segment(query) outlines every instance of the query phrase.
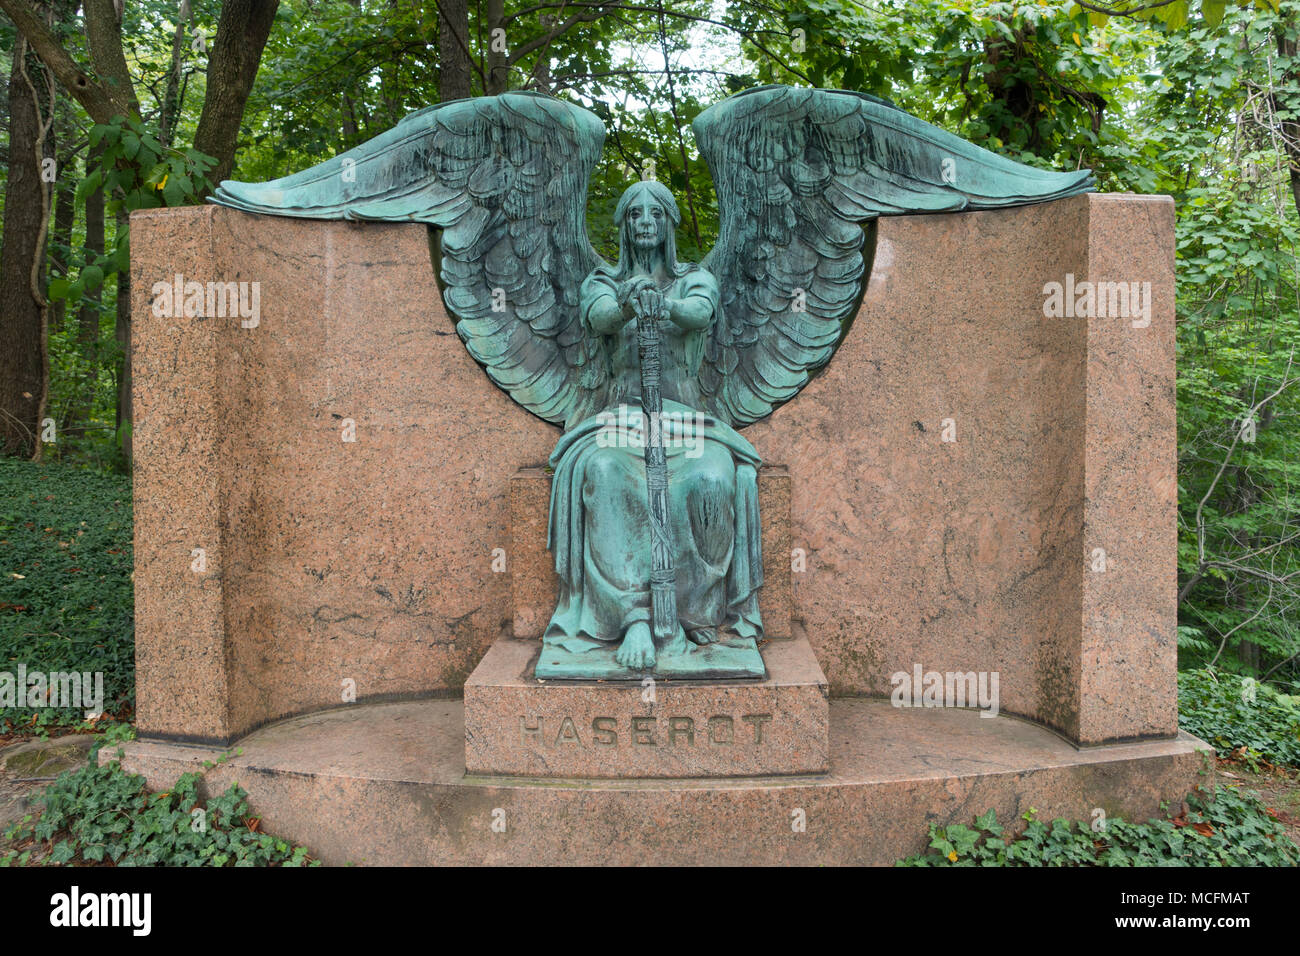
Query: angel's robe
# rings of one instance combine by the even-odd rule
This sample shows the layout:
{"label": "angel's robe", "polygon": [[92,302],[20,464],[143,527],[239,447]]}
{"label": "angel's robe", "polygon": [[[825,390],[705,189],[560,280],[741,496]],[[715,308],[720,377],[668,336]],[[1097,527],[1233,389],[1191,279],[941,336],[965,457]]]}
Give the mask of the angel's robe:
{"label": "angel's robe", "polygon": [[[642,412],[637,319],[606,336],[591,328],[590,312],[600,297],[615,295],[619,280],[613,270],[601,266],[582,283],[580,315],[588,334],[600,337],[612,384],[605,408],[565,432],[549,459],[554,470],[548,540],[560,581],[559,603],[544,635],[544,643],[578,652],[622,639],[632,623],[651,622],[651,538],[644,447],[648,424]],[[757,598],[762,576],[757,470],[762,461],[752,445],[727,424],[701,411],[697,378],[708,330],[684,331],[665,318],[661,322],[663,416],[661,420],[669,477],[669,516],[674,543],[678,621],[686,632],[716,627],[719,639],[763,637]],[[719,318],[720,303],[716,279],[707,271],[694,266],[661,289],[668,298],[703,296],[713,304],[713,322]]]}

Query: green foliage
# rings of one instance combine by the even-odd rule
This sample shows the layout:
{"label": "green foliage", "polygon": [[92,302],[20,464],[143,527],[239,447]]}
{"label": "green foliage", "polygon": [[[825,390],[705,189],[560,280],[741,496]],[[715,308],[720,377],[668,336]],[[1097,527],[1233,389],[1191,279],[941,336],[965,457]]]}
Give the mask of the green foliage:
{"label": "green foliage", "polygon": [[1146,154],[1159,172],[1155,187],[1177,199],[1179,504],[1180,520],[1180,662],[1184,668],[1213,664],[1219,671],[1261,675],[1273,670],[1284,683],[1298,676],[1294,663],[1300,641],[1293,611],[1300,581],[1300,553],[1295,548],[1300,439],[1293,424],[1300,409],[1294,350],[1300,335],[1296,265],[1300,226],[1276,126],[1300,105],[1296,58],[1278,48],[1300,30],[1300,4],[1290,0],[1279,5],[1227,8],[1220,22],[1210,17],[1163,36],[1153,56],[1161,71],[1133,119],[1145,132]]}
{"label": "green foliage", "polygon": [[[120,116],[105,124],[94,124],[89,131],[89,145],[100,150],[100,165],[78,183],[74,198],[79,205],[102,187],[105,195],[107,216],[121,216],[140,209],[199,203],[211,186],[205,175],[217,160],[193,149],[178,149],[164,146],[143,122],[135,117]],[[50,280],[48,294],[51,300],[61,300],[78,307],[84,296],[99,289],[107,279],[129,267],[129,229],[118,230],[113,248],[83,265],[78,276],[57,277]]]}
{"label": "green foliage", "polygon": [[[95,302],[88,307],[96,327],[92,336],[84,336],[78,324],[69,321],[48,332],[51,368],[48,414],[56,423],[56,443],[45,445],[42,457],[44,461],[77,464],[99,472],[129,473],[129,466],[123,454],[116,421],[115,408],[124,353],[114,334],[114,308]],[[105,283],[115,291],[117,277],[115,273]]]}
{"label": "green foliage", "polygon": [[[170,792],[153,794],[145,790],[145,777],[126,773],[117,760],[98,766],[90,764],[76,771],[65,772],[43,792],[43,811],[11,826],[5,837],[16,842],[31,838],[46,844],[51,852],[42,862],[57,865],[110,862],[120,866],[298,866],[318,864],[310,860],[306,849],[257,831],[260,821],[250,816],[246,792],[235,783],[220,795],[204,801],[197,794],[203,776],[194,772],[180,777]],[[31,858],[30,851],[9,850],[0,865],[26,864]]]}
{"label": "green foliage", "polygon": [[274,178],[294,172],[382,133],[411,111],[437,102],[436,27],[436,11],[417,4],[364,4],[350,0],[281,1],[247,110],[239,159],[239,177],[250,181]]}
{"label": "green foliage", "polygon": [[1270,763],[1300,767],[1300,697],[1283,695],[1267,684],[1244,678],[1218,674],[1209,668],[1179,673],[1179,712],[1181,728],[1214,746],[1220,757],[1239,750],[1249,763],[1262,759]]}
{"label": "green foliage", "polygon": [[118,116],[109,123],[90,125],[88,141],[99,161],[76,185],[73,200],[79,208],[102,189],[106,216],[113,228],[106,230],[106,247],[103,252],[71,246],[65,247],[66,272],[51,274],[47,286],[48,299],[69,314],[84,312],[101,316],[88,332],[81,321],[51,329],[48,346],[50,358],[50,408],[64,438],[50,448],[56,457],[68,454],[125,472],[128,464],[119,452],[124,434],[114,414],[125,355],[115,335],[118,278],[129,270],[129,214],[134,210],[199,203],[211,187],[206,175],[216,160],[192,148],[175,148],[161,143],[152,127],[137,117]]}
{"label": "green foliage", "polygon": [[1175,817],[1133,824],[1116,817],[1098,817],[1095,830],[1087,824],[1057,819],[1048,824],[1038,820],[1033,809],[1022,815],[1026,825],[1018,834],[1010,835],[999,825],[993,809],[976,818],[972,828],[961,824],[929,827],[930,852],[900,860],[899,866],[1293,866],[1300,865],[1300,849],[1289,839],[1285,827],[1271,816],[1255,794],[1224,786],[1208,794],[1199,789],[1187,796],[1188,811]]}
{"label": "green foliage", "polygon": [[926,44],[920,63],[926,75],[945,90],[932,121],[957,130],[965,137],[1023,162],[1054,167],[1092,166],[1104,183],[1114,159],[1104,148],[1115,146],[1119,129],[1103,121],[1132,78],[1126,74],[1133,61],[1127,54],[1142,33],[1118,23],[1099,33],[1090,33],[1080,10],[1069,2],[1050,4],[941,5],[933,13],[938,30]]}
{"label": "green foliage", "polygon": [[[1275,192],[1278,158],[1261,130],[1244,129],[1235,156],[1216,147],[1219,123],[1205,120],[1241,109],[1241,76],[1266,77],[1270,65],[1286,70],[1291,64],[1272,50],[1272,36],[1282,25],[1271,17],[1257,17],[1237,24],[1242,40],[1229,44],[1210,30],[1194,30],[1171,41],[1168,71],[1172,87],[1153,104],[1153,112],[1165,113],[1161,129],[1178,180],[1167,184],[1182,202],[1179,226],[1180,369],[1180,445],[1195,453],[1201,433],[1210,432],[1221,448],[1227,445],[1241,416],[1266,395],[1260,384],[1280,381],[1297,330],[1295,256],[1298,233],[1292,202]],[[1238,446],[1233,463],[1250,470],[1261,467],[1272,479],[1291,477],[1276,466],[1294,466],[1294,445],[1285,437],[1268,433],[1272,416],[1293,414],[1294,398],[1285,395],[1283,406],[1272,405],[1261,418],[1257,447]],[[1234,506],[1239,493],[1211,502],[1212,516],[1222,522],[1236,518],[1237,533],[1265,530]],[[1193,494],[1208,485],[1205,470],[1218,464],[1212,459],[1191,472]],[[1205,167],[1207,156],[1213,163],[1204,180],[1187,185],[1185,171]]]}
{"label": "green foliage", "polygon": [[[31,672],[102,672],[105,712],[120,713],[134,701],[134,649],[132,567],[132,504],[129,479],[100,475],[67,465],[41,465],[0,458],[0,670],[13,674],[20,662]],[[85,713],[70,709],[13,707],[0,709],[0,730],[82,722]]]}
{"label": "green foliage", "polygon": [[1184,29],[1198,14],[1206,25],[1212,27],[1220,24],[1230,3],[1240,8],[1277,11],[1279,0],[1199,0],[1198,4],[1189,0],[1152,0],[1146,3],[1129,0],[1095,0],[1088,4],[1087,16],[1093,24],[1104,24],[1111,16],[1120,15],[1138,20],[1157,21],[1174,30]]}
{"label": "green foliage", "polygon": [[111,751],[120,744],[136,739],[135,727],[128,722],[109,720],[104,722],[98,722],[95,727],[97,732],[95,741],[88,753],[88,760],[93,764],[97,762],[99,752],[106,747]]}

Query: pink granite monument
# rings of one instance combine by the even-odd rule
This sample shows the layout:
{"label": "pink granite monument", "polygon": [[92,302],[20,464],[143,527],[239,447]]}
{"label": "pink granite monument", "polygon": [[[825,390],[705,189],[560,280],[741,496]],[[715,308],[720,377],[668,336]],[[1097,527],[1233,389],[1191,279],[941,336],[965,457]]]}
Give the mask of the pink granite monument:
{"label": "pink granite monument", "polygon": [[1142,819],[1196,784],[1202,744],[1177,729],[1175,670],[1174,215],[1169,198],[1089,194],[1018,209],[883,220],[874,231],[870,286],[832,363],[792,402],[744,432],[770,466],[759,475],[768,673],[763,681],[546,684],[531,677],[557,587],[545,541],[551,477],[543,467],[560,431],[518,409],[468,355],[438,297],[425,226],[302,221],[209,207],[138,212],[133,217],[138,741],[125,748],[124,765],[161,786],[237,741],[243,752],[208,773],[212,788],[239,780],[268,827],[335,863],[532,862],[887,863],[924,847],[926,824],[1026,810],[1085,819],[1093,808]]}

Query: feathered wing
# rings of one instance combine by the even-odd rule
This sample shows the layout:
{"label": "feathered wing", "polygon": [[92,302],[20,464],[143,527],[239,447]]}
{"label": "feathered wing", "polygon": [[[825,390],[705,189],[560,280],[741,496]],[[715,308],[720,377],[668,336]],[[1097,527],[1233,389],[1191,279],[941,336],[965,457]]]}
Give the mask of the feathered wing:
{"label": "feathered wing", "polygon": [[883,215],[989,209],[1055,199],[1092,189],[1091,172],[1061,173],[1038,170],[993,154],[864,93],[768,86],[733,96],[699,114],[692,127],[715,181],[721,218],[719,241],[702,264],[718,278],[723,300],[722,320],[715,323],[699,376],[708,411],[738,427],[761,419],[795,395],[832,355],[863,289],[862,223]]}
{"label": "feathered wing", "polygon": [[250,212],[309,218],[424,222],[441,228],[443,296],[465,346],[493,380],[526,409],[560,426],[578,421],[599,408],[608,375],[595,340],[585,332],[578,313],[578,293],[584,278],[602,261],[589,243],[585,221],[587,184],[604,142],[604,127],[594,113],[549,97],[522,93],[449,102],[412,113],[391,130],[339,156],[291,176],[262,184],[223,182],[212,200]]}

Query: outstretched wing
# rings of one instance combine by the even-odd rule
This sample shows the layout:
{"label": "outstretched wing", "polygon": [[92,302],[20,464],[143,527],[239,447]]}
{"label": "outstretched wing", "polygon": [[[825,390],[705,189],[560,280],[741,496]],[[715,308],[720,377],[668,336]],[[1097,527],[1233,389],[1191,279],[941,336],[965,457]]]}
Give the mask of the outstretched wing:
{"label": "outstretched wing", "polygon": [[759,88],[733,96],[698,115],[692,127],[716,184],[721,219],[719,240],[702,265],[716,275],[723,295],[723,316],[713,327],[699,378],[709,412],[739,427],[762,418],[796,394],[830,358],[863,291],[862,223],[883,215],[989,209],[1044,201],[1091,190],[1091,172],[1061,173],[1042,171],[993,154],[864,93],[775,86]]}
{"label": "outstretched wing", "polygon": [[602,261],[589,243],[585,221],[587,182],[603,146],[604,126],[591,112],[549,97],[522,93],[448,102],[412,113],[389,131],[341,155],[297,174],[262,184],[223,182],[212,201],[251,212],[310,218],[423,222],[441,228],[443,297],[466,347],[491,378],[521,405],[545,420],[562,425],[580,420],[598,408],[608,375],[596,342],[585,333],[578,313],[578,292],[583,279]]}

